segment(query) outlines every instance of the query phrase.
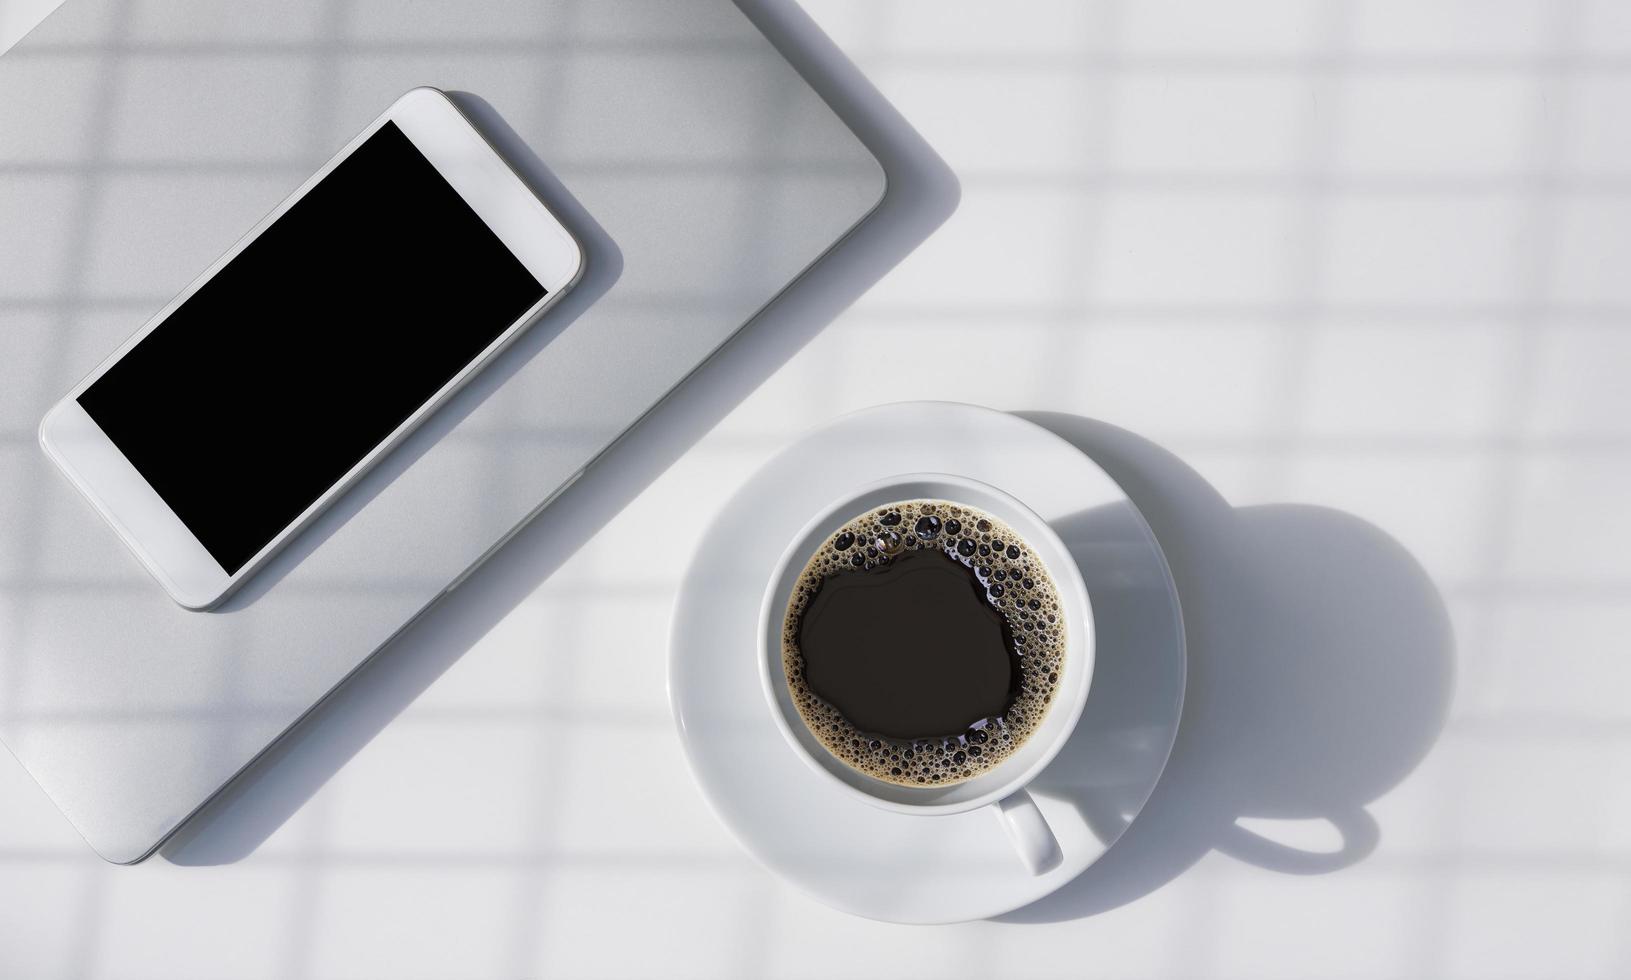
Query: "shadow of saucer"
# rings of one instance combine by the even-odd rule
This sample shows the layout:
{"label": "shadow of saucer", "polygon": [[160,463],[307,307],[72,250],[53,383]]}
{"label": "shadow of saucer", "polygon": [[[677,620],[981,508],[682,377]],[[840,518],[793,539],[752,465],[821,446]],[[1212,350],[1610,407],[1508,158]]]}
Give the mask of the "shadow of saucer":
{"label": "shadow of saucer", "polygon": [[[1337,510],[1298,504],[1233,508],[1194,471],[1154,443],[1104,423],[1053,413],[1024,413],[1065,438],[1105,468],[1129,494],[1162,546],[1181,601],[1189,664],[1181,725],[1164,773],[1145,801],[1139,780],[1097,779],[1072,799],[1101,839],[1114,844],[1098,862],[1054,895],[1001,918],[1007,922],[1046,922],[1076,918],[1116,908],[1154,891],[1214,850],[1267,869],[1296,874],[1326,873],[1352,865],[1376,848],[1381,831],[1366,807],[1414,771],[1443,728],[1453,681],[1453,638],[1441,596],[1425,572],[1406,550],[1377,527]],[[1326,821],[1342,839],[1334,851],[1307,851],[1245,828],[1242,819]],[[1122,729],[1135,730],[1137,718],[1119,720]],[[1071,769],[1069,748],[1056,764]],[[1088,511],[1081,521],[1105,519]]]}

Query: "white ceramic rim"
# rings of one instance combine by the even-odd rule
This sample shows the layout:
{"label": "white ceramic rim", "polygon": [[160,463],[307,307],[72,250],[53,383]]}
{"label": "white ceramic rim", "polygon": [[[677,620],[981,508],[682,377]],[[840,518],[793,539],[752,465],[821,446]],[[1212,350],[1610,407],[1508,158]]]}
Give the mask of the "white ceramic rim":
{"label": "white ceramic rim", "polygon": [[[759,674],[768,709],[785,741],[808,767],[849,796],[894,813],[926,816],[962,813],[995,803],[1022,789],[1049,765],[1071,736],[1084,709],[1091,686],[1094,665],[1095,635],[1090,599],[1079,569],[1066,546],[1044,519],[1012,495],[990,484],[953,474],[915,471],[884,478],[844,493],[806,522],[781,554],[761,602],[758,642]],[[994,515],[1015,526],[1043,561],[1057,587],[1066,626],[1065,680],[1042,725],[1054,728],[1046,743],[1026,764],[978,795],[954,801],[900,802],[873,794],[835,774],[825,760],[845,765],[824,751],[819,759],[808,748],[783,706],[782,692],[786,685],[781,652],[782,618],[792,586],[808,561],[814,539],[824,539],[827,533],[854,516],[855,502],[893,488],[922,483],[938,483],[991,496],[1011,511]],[[845,767],[859,779],[905,797],[920,791],[877,780]],[[956,785],[963,786],[991,779],[1017,760],[1010,758],[990,772]],[[981,506],[947,495],[905,494],[898,499],[946,499],[969,506]],[[924,796],[941,794],[947,787],[923,788]],[[1024,748],[1029,749],[1044,732],[1035,731]],[[1063,710],[1063,724],[1054,719]],[[843,514],[832,528],[825,527]]]}

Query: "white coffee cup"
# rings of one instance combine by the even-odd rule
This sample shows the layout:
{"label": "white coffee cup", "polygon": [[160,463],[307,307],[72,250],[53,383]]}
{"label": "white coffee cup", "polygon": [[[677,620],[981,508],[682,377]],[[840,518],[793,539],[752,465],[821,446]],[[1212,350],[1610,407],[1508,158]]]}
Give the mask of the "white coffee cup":
{"label": "white coffee cup", "polygon": [[[766,591],[760,615],[760,675],[773,718],[796,754],[821,776],[847,794],[885,810],[912,815],[943,816],[991,806],[1026,866],[1036,875],[1048,870],[1060,857],[1058,842],[1026,787],[1056,756],[1074,729],[1085,705],[1094,667],[1094,628],[1088,592],[1073,558],[1049,524],[1018,500],[991,485],[949,474],[915,473],[888,478],[844,494],[806,524],[782,555]],[[782,643],[785,612],[794,587],[810,557],[847,521],[884,504],[919,499],[945,500],[982,510],[1010,525],[1035,552],[1058,590],[1066,644],[1061,675],[1042,723],[1018,749],[991,770],[955,785],[914,787],[885,782],[855,770],[829,752],[809,730],[796,707],[784,673]]]}

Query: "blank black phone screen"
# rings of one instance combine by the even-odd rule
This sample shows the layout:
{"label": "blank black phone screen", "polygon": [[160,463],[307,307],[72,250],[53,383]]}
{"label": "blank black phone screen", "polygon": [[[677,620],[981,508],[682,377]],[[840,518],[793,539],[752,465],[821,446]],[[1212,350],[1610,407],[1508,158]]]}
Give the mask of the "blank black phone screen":
{"label": "blank black phone screen", "polygon": [[78,396],[78,402],[229,575],[243,566],[545,296],[546,290],[393,122],[384,124]]}

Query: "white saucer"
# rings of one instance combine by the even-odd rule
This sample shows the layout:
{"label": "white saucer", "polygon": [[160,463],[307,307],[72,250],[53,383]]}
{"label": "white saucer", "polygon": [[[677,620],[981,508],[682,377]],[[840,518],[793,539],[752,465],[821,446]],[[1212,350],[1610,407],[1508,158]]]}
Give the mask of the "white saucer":
{"label": "white saucer", "polygon": [[[914,402],[864,409],[808,434],[761,468],[720,510],[684,577],[670,630],[669,695],[689,764],[711,807],[759,861],[820,901],[853,914],[896,922],[941,923],[990,917],[1022,907],[1060,888],[1098,859],[1153,792],[1176,735],[1184,682],[1184,645],[1177,596],[1158,544],[1124,492],[1092,461],[1052,432],[1010,414],[956,403]],[[1031,875],[1017,857],[992,812],[926,817],[889,812],[844,795],[802,763],[778,732],[761,690],[757,669],[757,622],[762,593],[783,549],[811,515],[844,491],[887,476],[916,471],[956,473],[1001,487],[1031,507],[1057,530],[1080,565],[1093,602],[1098,652],[1092,689],[1078,728],[1066,747],[1030,788],[1059,842],[1064,859],[1044,875]]]}

